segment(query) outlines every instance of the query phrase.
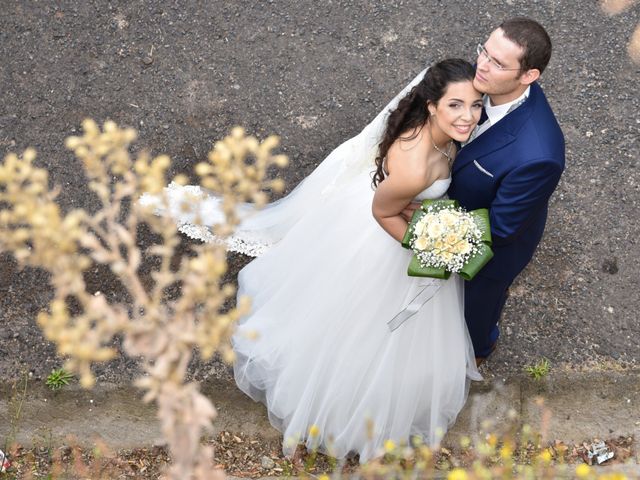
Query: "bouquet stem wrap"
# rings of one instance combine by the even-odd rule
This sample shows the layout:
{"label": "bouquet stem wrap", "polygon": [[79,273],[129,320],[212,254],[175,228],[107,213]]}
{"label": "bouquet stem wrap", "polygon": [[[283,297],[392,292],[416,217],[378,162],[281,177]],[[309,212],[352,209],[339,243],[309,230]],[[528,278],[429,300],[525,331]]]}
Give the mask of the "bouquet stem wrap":
{"label": "bouquet stem wrap", "polygon": [[[494,256],[491,247],[492,243],[489,220],[489,213],[487,209],[478,209],[469,212],[481,233],[480,242],[476,246],[476,251],[464,264],[457,273],[466,280],[471,280],[486,264]],[[459,204],[456,200],[448,199],[432,200],[428,199],[423,201],[421,207],[415,210],[402,241],[402,246],[411,250],[411,240],[416,224],[429,208],[433,213],[445,209],[459,209]],[[437,268],[422,265],[415,253],[410,262],[408,269],[408,276],[427,277],[448,279],[451,273],[444,268]]]}

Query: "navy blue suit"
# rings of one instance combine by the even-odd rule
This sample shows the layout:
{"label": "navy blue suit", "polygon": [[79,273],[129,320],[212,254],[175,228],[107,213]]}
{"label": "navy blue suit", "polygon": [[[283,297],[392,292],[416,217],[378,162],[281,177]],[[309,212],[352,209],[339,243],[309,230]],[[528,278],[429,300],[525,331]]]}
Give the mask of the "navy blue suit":
{"label": "navy blue suit", "polygon": [[544,231],[549,199],[557,184],[564,168],[565,150],[563,134],[540,86],[534,82],[526,101],[459,151],[452,170],[452,182],[448,192],[450,198],[457,199],[465,209],[489,208],[490,214],[494,257],[473,280],[465,283],[465,315],[477,357],[487,356],[498,335],[497,323],[506,299],[508,287],[531,259]]}

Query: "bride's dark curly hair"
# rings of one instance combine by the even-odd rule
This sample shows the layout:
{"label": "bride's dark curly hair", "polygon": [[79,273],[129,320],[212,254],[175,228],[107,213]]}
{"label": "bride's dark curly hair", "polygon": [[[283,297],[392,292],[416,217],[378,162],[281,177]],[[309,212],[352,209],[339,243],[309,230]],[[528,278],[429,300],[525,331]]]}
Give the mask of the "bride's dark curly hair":
{"label": "bride's dark curly hair", "polygon": [[[377,187],[385,178],[383,163],[390,147],[403,133],[423,126],[426,122],[429,115],[427,107],[428,102],[437,103],[443,96],[447,87],[451,83],[466,81],[472,81],[475,75],[475,69],[470,63],[462,59],[453,58],[441,61],[431,66],[426,72],[424,77],[404,98],[400,100],[396,109],[390,112],[382,139],[378,147],[378,154],[375,160],[376,166],[372,182],[373,186]],[[411,137],[406,137],[407,140],[414,139],[417,133]]]}

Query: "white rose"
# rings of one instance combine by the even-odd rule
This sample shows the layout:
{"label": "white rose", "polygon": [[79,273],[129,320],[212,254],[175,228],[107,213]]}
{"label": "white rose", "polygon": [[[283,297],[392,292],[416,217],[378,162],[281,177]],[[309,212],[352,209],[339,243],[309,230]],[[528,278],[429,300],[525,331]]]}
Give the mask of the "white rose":
{"label": "white rose", "polygon": [[419,250],[424,250],[428,247],[429,243],[429,241],[427,237],[423,236],[419,236],[415,241],[414,243],[414,247]]}
{"label": "white rose", "polygon": [[457,226],[456,231],[459,236],[462,237],[466,236],[469,230],[468,226],[466,224],[462,223]]}
{"label": "white rose", "polygon": [[433,222],[428,225],[427,229],[427,233],[430,237],[435,238],[441,236],[444,231],[444,229],[442,225],[438,222]]}
{"label": "white rose", "polygon": [[458,246],[459,248],[459,252],[464,255],[465,255],[471,251],[471,247],[472,248],[470,243],[466,241],[462,241]]}
{"label": "white rose", "polygon": [[441,212],[440,217],[441,222],[446,226],[449,227],[453,226],[456,222],[457,220],[456,216],[450,211],[446,210]]}
{"label": "white rose", "polygon": [[449,262],[453,258],[453,254],[447,251],[445,251],[440,254],[445,262]]}
{"label": "white rose", "polygon": [[452,233],[448,233],[443,239],[446,245],[450,248],[451,248],[459,243],[461,239],[456,235]]}
{"label": "white rose", "polygon": [[419,221],[415,224],[414,229],[414,233],[418,236],[424,235],[426,227],[425,223],[423,221]]}
{"label": "white rose", "polygon": [[422,221],[427,225],[435,221],[437,221],[437,218],[435,214],[431,213],[428,213],[424,215],[421,220]]}

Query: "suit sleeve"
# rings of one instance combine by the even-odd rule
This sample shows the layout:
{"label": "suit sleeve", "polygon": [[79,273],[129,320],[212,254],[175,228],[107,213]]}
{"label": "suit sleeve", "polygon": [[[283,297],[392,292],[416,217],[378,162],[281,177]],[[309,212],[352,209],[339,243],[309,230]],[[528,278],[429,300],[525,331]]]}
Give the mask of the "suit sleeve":
{"label": "suit sleeve", "polygon": [[537,213],[546,207],[549,199],[559,181],[563,169],[559,163],[550,159],[540,159],[527,163],[512,171],[502,180],[490,209],[490,215],[491,227],[494,243],[497,246],[510,243],[516,239],[521,231],[525,229],[531,221],[537,217]]}

